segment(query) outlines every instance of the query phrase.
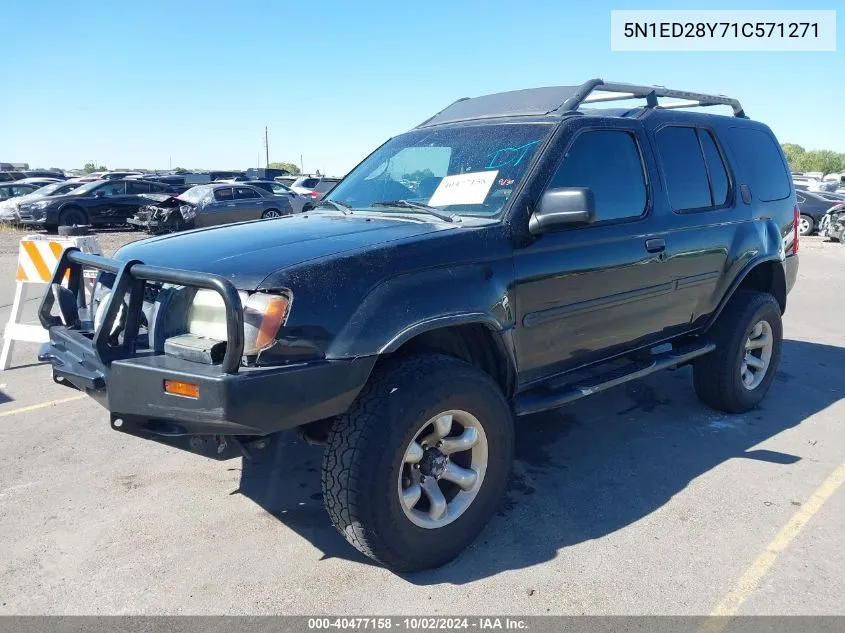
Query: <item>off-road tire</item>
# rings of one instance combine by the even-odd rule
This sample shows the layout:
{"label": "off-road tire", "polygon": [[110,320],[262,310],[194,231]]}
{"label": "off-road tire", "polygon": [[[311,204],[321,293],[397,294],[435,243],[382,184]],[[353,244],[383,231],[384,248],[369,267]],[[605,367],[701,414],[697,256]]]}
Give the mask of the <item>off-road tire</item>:
{"label": "off-road tire", "polygon": [[87,213],[82,209],[78,207],[70,207],[61,211],[59,215],[58,222],[59,226],[87,225],[89,223]]}
{"label": "off-road tire", "polygon": [[[699,400],[709,407],[728,413],[742,413],[754,408],[765,396],[777,372],[782,348],[782,326],[780,306],[772,295],[764,292],[740,290],[736,292],[718,318],[710,332],[711,338],[716,345],[716,349],[694,361],[694,387]],[[745,351],[745,343],[755,325],[763,319],[770,325],[774,342],[770,360],[763,381],[753,390],[743,386],[740,369]]]}
{"label": "off-road tire", "polygon": [[[385,361],[375,370],[369,381],[349,410],[333,422],[323,459],[321,482],[325,506],[333,524],[355,548],[367,556],[395,571],[408,572],[441,566],[455,557],[477,537],[499,506],[505,491],[513,453],[513,423],[511,409],[501,390],[489,375],[456,358],[435,354],[421,354]],[[399,499],[397,484],[405,450],[420,425],[442,411],[460,409],[473,414],[484,428],[489,449],[486,473],[477,495],[468,508],[453,522],[435,529],[420,528],[406,516]]]}

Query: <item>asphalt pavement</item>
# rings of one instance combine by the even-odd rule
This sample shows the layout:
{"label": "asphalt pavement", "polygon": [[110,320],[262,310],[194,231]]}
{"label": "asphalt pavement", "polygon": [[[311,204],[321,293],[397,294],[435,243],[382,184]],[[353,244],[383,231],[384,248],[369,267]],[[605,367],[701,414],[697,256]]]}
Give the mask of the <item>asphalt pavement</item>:
{"label": "asphalt pavement", "polygon": [[[422,573],[399,576],[362,558],[331,526],[318,493],[320,449],[287,437],[258,463],[215,462],[111,431],[105,411],[91,400],[51,381],[49,368],[35,362],[36,345],[18,344],[11,368],[0,376],[0,614],[811,614],[845,614],[845,402],[845,246],[812,238],[802,240],[800,274],[785,315],[783,360],[769,396],[758,409],[740,416],[709,411],[694,398],[689,368],[658,374],[560,409],[517,421],[516,464],[502,509],[471,548],[448,566]],[[0,254],[0,320],[7,321],[13,292],[14,254]]]}

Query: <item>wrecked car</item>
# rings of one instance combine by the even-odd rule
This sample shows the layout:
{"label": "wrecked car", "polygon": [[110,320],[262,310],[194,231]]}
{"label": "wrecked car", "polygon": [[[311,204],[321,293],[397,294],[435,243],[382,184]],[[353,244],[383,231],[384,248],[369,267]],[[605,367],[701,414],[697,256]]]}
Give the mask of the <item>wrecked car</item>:
{"label": "wrecked car", "polygon": [[289,199],[277,196],[258,187],[237,183],[196,185],[179,195],[148,194],[143,197],[151,202],[140,207],[135,216],[127,220],[129,224],[153,234],[179,231],[194,228],[205,227],[251,220],[277,218],[294,213]]}
{"label": "wrecked car", "polygon": [[820,236],[843,243],[843,234],[845,234],[845,203],[833,207],[826,212],[820,223],[818,232]]}

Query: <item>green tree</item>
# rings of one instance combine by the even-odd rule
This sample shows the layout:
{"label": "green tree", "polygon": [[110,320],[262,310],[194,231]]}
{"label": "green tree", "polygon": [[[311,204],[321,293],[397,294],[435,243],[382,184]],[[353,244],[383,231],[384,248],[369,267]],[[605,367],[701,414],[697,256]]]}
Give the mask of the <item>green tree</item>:
{"label": "green tree", "polygon": [[94,161],[90,161],[84,164],[83,171],[86,173],[92,173],[97,171],[101,171],[107,169],[105,166],[98,166]]}
{"label": "green tree", "polygon": [[287,162],[269,162],[269,168],[276,169],[280,169],[288,171],[291,175],[296,175],[300,174],[300,169],[295,163]]}
{"label": "green tree", "polygon": [[177,167],[172,170],[176,174],[181,174],[188,173],[188,170],[182,167]]}
{"label": "green tree", "polygon": [[845,154],[838,153],[831,150],[805,150],[801,145],[786,143],[781,146],[787,158],[791,172],[821,172],[825,174],[845,172]]}

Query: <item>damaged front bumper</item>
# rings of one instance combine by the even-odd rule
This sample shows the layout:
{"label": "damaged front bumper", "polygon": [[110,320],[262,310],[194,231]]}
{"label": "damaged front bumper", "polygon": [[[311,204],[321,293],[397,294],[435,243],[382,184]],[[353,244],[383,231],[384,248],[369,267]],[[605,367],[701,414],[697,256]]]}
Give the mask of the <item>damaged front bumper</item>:
{"label": "damaged front bumper", "polygon": [[[64,253],[39,311],[41,322],[49,331],[50,341],[42,346],[38,360],[51,362],[55,382],[85,392],[109,410],[112,429],[219,459],[237,456],[268,434],[339,415],[347,409],[367,380],[376,359],[317,360],[275,367],[243,367],[241,360],[243,349],[243,322],[239,316],[240,300],[234,287],[226,280],[213,275],[146,266],[138,262],[121,263],[69,249]],[[224,357],[219,364],[198,363],[144,349],[138,335],[140,308],[132,293],[143,293],[146,280],[193,285],[218,291],[226,304],[228,336]],[[85,295],[79,281],[83,264],[117,275],[102,325],[97,330],[77,316]],[[121,341],[108,337],[121,306],[133,306],[125,316],[127,325]],[[165,381],[191,384],[195,389],[194,396],[176,395],[165,390]],[[59,285],[68,269],[70,273],[67,289]],[[54,304],[58,303],[60,316],[52,316]],[[77,296],[76,307],[70,302]],[[121,301],[128,294],[128,302]]]}
{"label": "damaged front bumper", "polygon": [[135,216],[126,221],[131,225],[150,233],[157,233],[174,232],[193,228],[196,215],[196,209],[193,205],[174,196],[163,194],[142,194],[143,197],[153,201],[149,204],[141,206]]}

